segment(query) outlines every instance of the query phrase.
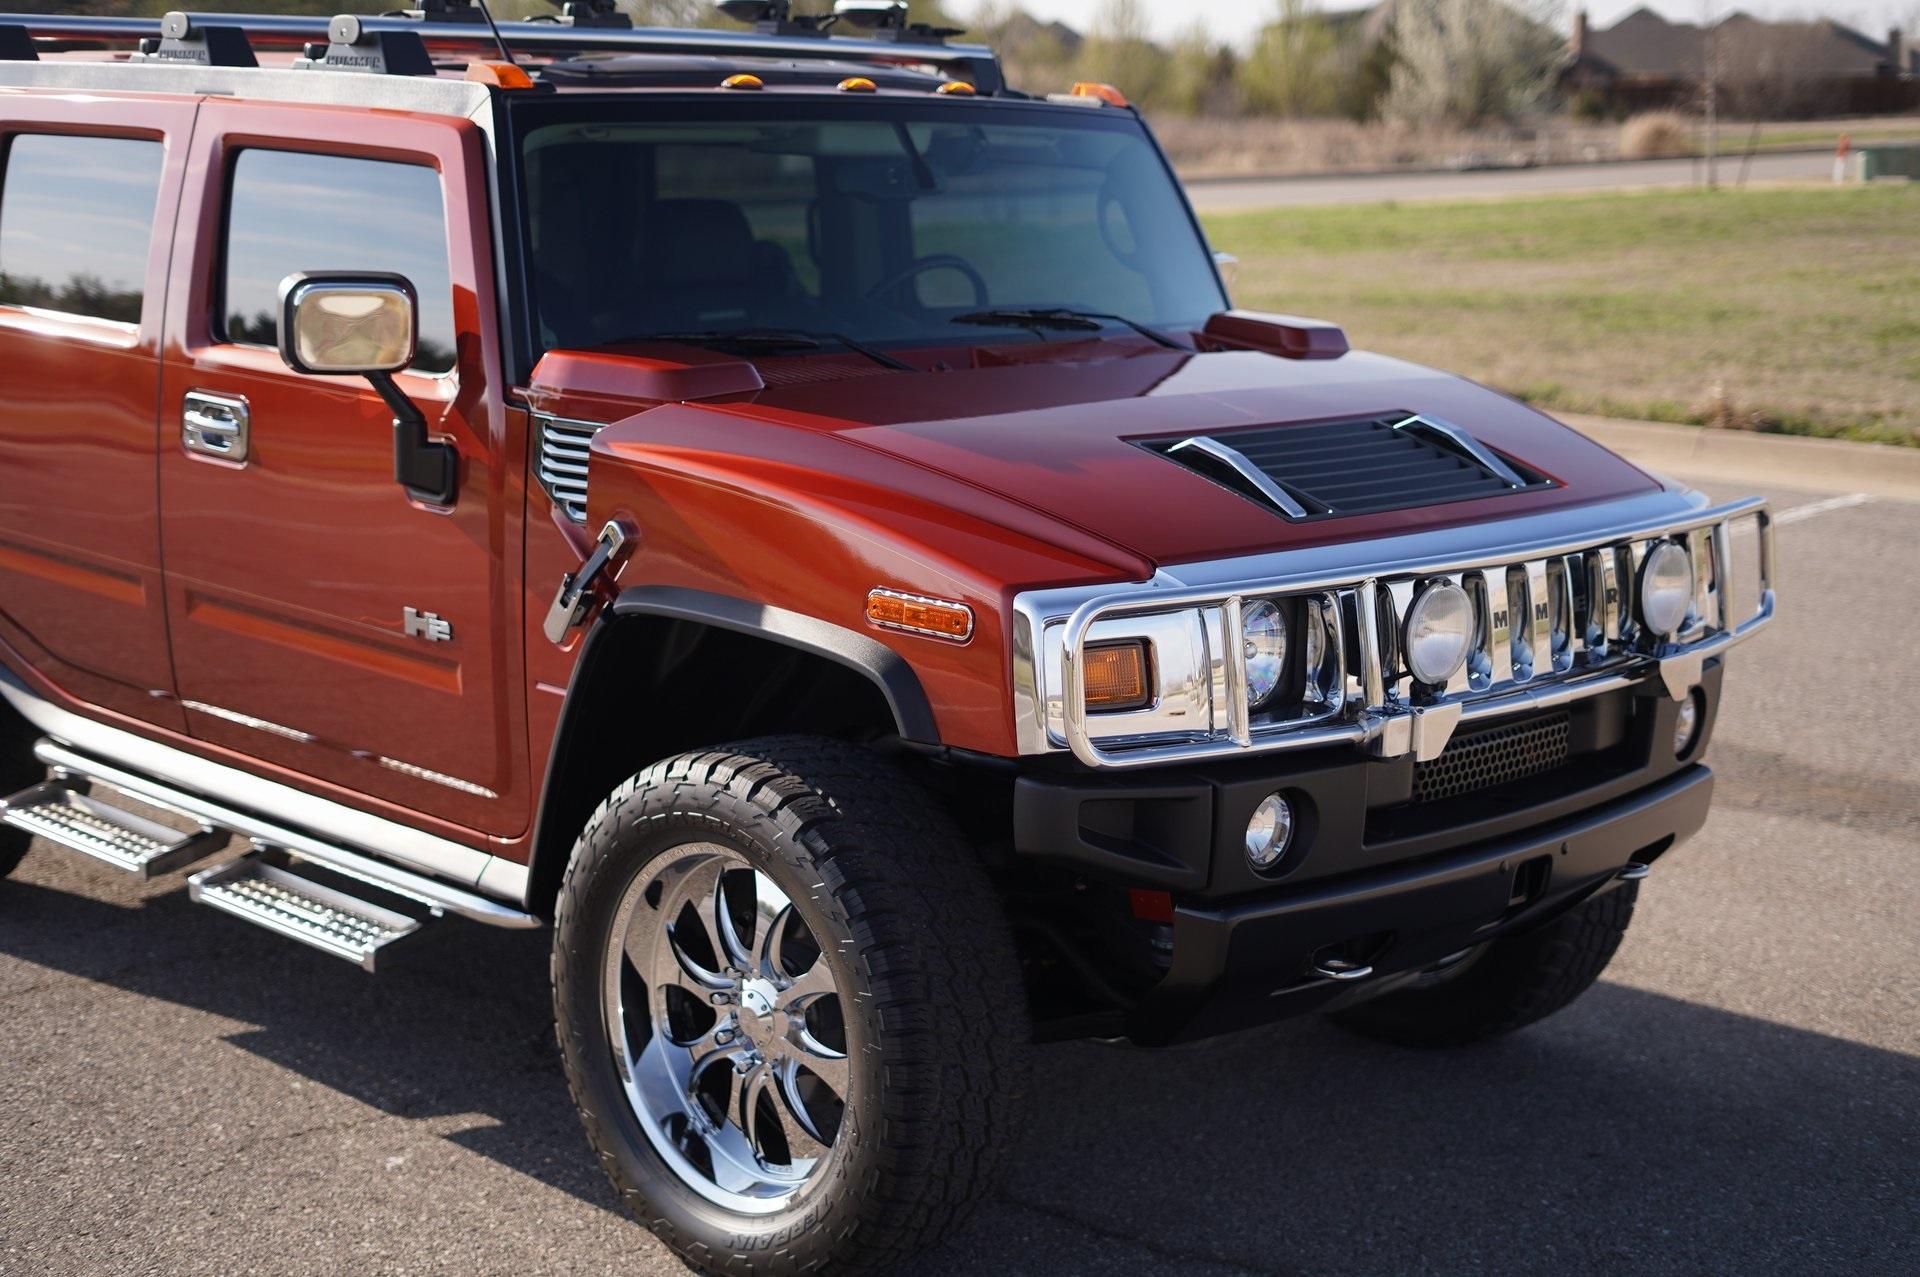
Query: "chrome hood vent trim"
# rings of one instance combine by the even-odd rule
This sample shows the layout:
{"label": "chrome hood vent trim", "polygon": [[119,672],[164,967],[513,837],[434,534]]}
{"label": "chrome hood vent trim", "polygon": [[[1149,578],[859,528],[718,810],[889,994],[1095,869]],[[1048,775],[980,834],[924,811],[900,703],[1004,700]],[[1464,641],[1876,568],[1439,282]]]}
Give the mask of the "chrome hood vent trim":
{"label": "chrome hood vent trim", "polygon": [[1429,415],[1397,413],[1382,417],[1235,431],[1227,435],[1144,441],[1142,445],[1296,521],[1381,513],[1412,507],[1475,499],[1552,486],[1551,481],[1499,456],[1460,427]]}

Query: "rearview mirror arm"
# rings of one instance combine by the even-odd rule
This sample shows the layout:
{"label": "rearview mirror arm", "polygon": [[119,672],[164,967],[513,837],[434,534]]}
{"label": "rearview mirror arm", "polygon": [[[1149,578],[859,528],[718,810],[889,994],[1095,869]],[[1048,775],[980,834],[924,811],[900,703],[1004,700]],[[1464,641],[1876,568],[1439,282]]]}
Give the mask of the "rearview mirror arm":
{"label": "rearview mirror arm", "polygon": [[370,372],[365,375],[393,414],[394,446],[394,470],[396,481],[415,499],[429,505],[450,506],[455,503],[458,453],[453,444],[429,439],[426,418],[399,386],[390,372]]}

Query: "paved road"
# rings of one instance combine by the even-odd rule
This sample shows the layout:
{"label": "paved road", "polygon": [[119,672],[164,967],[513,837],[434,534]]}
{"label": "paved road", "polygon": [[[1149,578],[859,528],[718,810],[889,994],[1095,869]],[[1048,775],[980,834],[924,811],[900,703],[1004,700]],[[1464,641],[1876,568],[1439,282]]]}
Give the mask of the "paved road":
{"label": "paved road", "polygon": [[[1165,1054],[1071,1044],[1044,1050],[1034,1113],[1003,1192],[923,1274],[1236,1274],[1912,1272],[1920,1241],[1920,759],[1911,608],[1920,554],[1920,506],[1876,501],[1796,520],[1781,530],[1786,615],[1737,662],[1714,759],[1723,776],[1718,810],[1703,836],[1655,870],[1631,935],[1604,983],[1562,1016],[1506,1041],[1458,1053],[1410,1053],[1352,1039],[1314,1020]],[[542,936],[461,929],[410,968],[374,978],[188,903],[174,880],[143,889],[44,848],[0,895],[0,1274],[123,1274],[680,1274],[658,1243],[619,1216],[576,1127],[551,1040]],[[1777,509],[1802,507],[1826,494],[1774,493]]]}
{"label": "paved road", "polygon": [[[1513,170],[1189,182],[1189,192],[1199,212],[1210,213],[1273,207],[1508,196],[1544,193],[1691,185],[1704,180],[1704,162],[1682,159],[1547,167]],[[1826,153],[1756,155],[1747,180],[1761,182],[1830,178],[1833,158]],[[1737,156],[1720,162],[1720,179],[1728,184],[1738,180],[1741,167]]]}

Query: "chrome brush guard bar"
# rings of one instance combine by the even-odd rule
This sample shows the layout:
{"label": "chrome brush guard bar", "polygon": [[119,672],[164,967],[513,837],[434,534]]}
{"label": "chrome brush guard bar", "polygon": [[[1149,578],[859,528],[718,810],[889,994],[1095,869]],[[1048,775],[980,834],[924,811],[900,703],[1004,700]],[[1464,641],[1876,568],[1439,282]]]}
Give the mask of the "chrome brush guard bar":
{"label": "chrome brush guard bar", "polygon": [[[1536,710],[1643,684],[1656,672],[1669,696],[1682,699],[1699,683],[1705,664],[1771,621],[1775,611],[1773,525],[1763,498],[1709,507],[1699,494],[1671,489],[1604,504],[1486,524],[1216,562],[1168,566],[1145,584],[1031,592],[1017,597],[1014,637],[1015,708],[1022,754],[1068,751],[1090,768],[1135,768],[1347,744],[1381,757],[1435,758],[1461,724]],[[1283,719],[1248,710],[1243,657],[1242,610],[1255,599],[1298,600],[1312,639],[1293,629],[1289,647],[1306,651],[1305,689],[1295,713]],[[1443,688],[1416,685],[1396,653],[1403,619],[1418,590],[1440,579],[1460,585],[1474,602],[1477,632],[1468,664]],[[1093,713],[1087,708],[1083,673],[1089,644],[1135,638],[1151,643],[1155,702],[1137,712]],[[1651,548],[1667,540],[1682,545],[1692,559],[1696,588],[1686,621],[1671,638],[1652,634],[1637,618],[1638,571]],[[1749,615],[1734,617],[1735,531],[1751,523],[1757,605]]]}

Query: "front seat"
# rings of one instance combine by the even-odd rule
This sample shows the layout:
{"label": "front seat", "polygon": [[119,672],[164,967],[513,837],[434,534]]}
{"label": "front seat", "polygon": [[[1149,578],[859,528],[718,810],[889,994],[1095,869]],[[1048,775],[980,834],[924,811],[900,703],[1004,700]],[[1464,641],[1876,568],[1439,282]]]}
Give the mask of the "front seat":
{"label": "front seat", "polygon": [[715,199],[677,199],[657,201],[649,210],[642,233],[642,305],[649,317],[648,328],[654,331],[724,329],[751,326],[779,326],[796,322],[791,303],[799,290],[790,257],[777,244],[756,240],[746,214],[736,203]]}

